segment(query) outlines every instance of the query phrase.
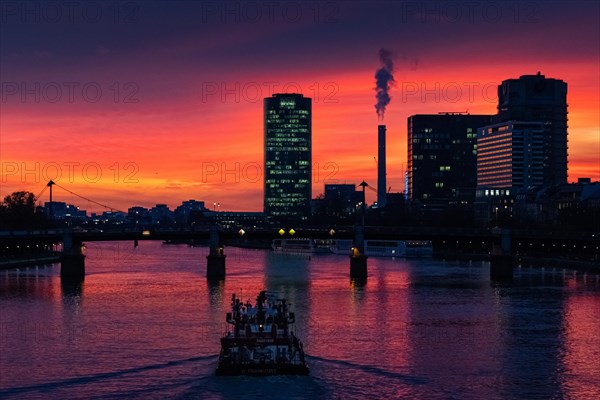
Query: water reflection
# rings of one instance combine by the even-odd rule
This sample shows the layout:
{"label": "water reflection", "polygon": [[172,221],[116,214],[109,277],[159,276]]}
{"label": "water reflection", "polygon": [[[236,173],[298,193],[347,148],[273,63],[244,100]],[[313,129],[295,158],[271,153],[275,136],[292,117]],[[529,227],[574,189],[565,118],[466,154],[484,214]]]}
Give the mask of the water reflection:
{"label": "water reflection", "polygon": [[[516,273],[512,286],[502,289],[503,297],[496,299],[499,310],[497,323],[500,329],[501,336],[497,342],[502,343],[501,354],[502,365],[500,369],[502,377],[499,389],[506,397],[517,389],[524,398],[563,398],[563,394],[559,382],[561,355],[564,351],[564,331],[562,323],[564,311],[564,281],[560,274],[549,274],[545,271],[525,269]],[[537,382],[536,386],[530,383]]]}
{"label": "water reflection", "polygon": [[57,294],[55,282],[56,278],[54,269],[52,265],[45,266],[3,271],[4,276],[0,281],[0,296],[3,298],[31,298],[45,300],[54,300]]}
{"label": "water reflection", "polygon": [[597,344],[600,327],[600,300],[596,294],[586,289],[597,284],[597,280],[591,280],[584,279],[585,286],[581,288],[574,287],[572,292],[568,294],[564,308],[564,351],[562,355],[562,369],[560,377],[560,382],[563,393],[567,398],[600,398],[600,385],[598,381],[598,375],[600,371],[600,348]]}
{"label": "water reflection", "polygon": [[84,278],[61,277],[60,281],[61,283],[61,292],[64,305],[65,304],[71,304],[75,303],[80,306],[83,299]]}
{"label": "water reflection", "polygon": [[[600,321],[600,280],[598,275],[548,269],[515,268],[515,279],[508,285],[496,285],[489,280],[489,264],[483,263],[444,262],[439,260],[397,260],[369,258],[368,281],[349,280],[349,262],[346,255],[287,256],[266,251],[227,248],[227,279],[208,282],[198,260],[205,262],[206,248],[171,247],[145,242],[137,251],[136,258],[115,262],[114,256],[88,260],[86,282],[61,281],[58,268],[0,273],[0,318],[2,386],[11,388],[30,387],[50,397],[122,397],[152,389],[154,397],[175,398],[181,389],[187,397],[274,397],[272,383],[289,397],[305,398],[302,388],[314,387],[315,398],[339,397],[406,398],[600,398],[596,374],[600,367]],[[262,288],[277,293],[292,301],[297,318],[297,331],[309,356],[312,375],[301,379],[278,377],[257,380],[242,378],[221,379],[213,376],[231,292],[253,301]],[[34,365],[49,365],[53,368],[30,368]],[[184,389],[171,386],[184,381]]]}
{"label": "water reflection", "polygon": [[351,277],[350,280],[350,286],[352,290],[352,292],[356,295],[360,295],[364,294],[364,290],[367,283],[367,277]]}
{"label": "water reflection", "polygon": [[281,254],[268,252],[264,259],[264,276],[266,287],[271,290],[284,289],[288,289],[293,286],[300,285],[307,285],[310,272],[310,266],[313,261],[318,261],[318,257],[308,257],[307,255]]}
{"label": "water reflection", "polygon": [[211,309],[221,306],[224,302],[225,279],[212,279],[208,278],[206,281],[208,289],[207,293],[209,302]]}
{"label": "water reflection", "polygon": [[286,298],[295,311],[297,316],[299,317],[298,322],[303,324],[307,315],[310,311],[310,298],[308,295],[310,283],[309,275],[310,276],[312,264],[318,257],[312,257],[311,259],[306,255],[282,254],[267,252],[264,261],[264,286],[267,290],[276,294],[280,297]]}

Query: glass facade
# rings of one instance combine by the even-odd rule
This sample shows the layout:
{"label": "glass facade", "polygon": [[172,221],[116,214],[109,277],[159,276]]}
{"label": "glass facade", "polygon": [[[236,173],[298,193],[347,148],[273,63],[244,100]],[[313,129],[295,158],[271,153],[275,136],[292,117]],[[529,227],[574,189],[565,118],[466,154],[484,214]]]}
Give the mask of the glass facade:
{"label": "glass facade", "polygon": [[541,186],[544,182],[544,157],[545,133],[544,124],[540,122],[510,122],[487,126],[480,128],[477,141],[477,187],[526,189],[535,186]]}
{"label": "glass facade", "polygon": [[300,94],[274,94],[273,97],[264,98],[264,210],[266,219],[273,222],[298,221],[306,221],[310,215],[312,171],[312,100]]}

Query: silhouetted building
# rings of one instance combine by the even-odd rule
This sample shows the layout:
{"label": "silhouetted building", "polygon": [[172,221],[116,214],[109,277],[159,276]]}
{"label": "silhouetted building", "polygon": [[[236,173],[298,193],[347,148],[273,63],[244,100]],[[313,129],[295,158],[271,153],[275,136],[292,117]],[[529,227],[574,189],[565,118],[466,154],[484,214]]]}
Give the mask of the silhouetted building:
{"label": "silhouetted building", "polygon": [[260,212],[250,212],[228,211],[215,212],[213,211],[204,211],[205,216],[217,222],[223,229],[236,230],[242,229],[246,230],[254,228],[261,227],[264,223],[264,213]]}
{"label": "silhouetted building", "polygon": [[593,182],[589,179],[581,182],[523,190],[516,195],[513,207],[514,218],[518,224],[529,227],[537,225],[548,226],[558,226],[562,229],[576,229],[597,231],[600,221],[600,182]]}
{"label": "silhouetted building", "polygon": [[379,209],[385,207],[387,198],[386,197],[387,190],[386,175],[386,125],[378,125],[378,170],[377,193],[377,205]]}
{"label": "silhouetted building", "polygon": [[362,190],[356,190],[356,186],[353,184],[325,184],[324,191],[325,189],[324,199],[326,208],[333,212],[333,210],[343,216],[349,216],[354,214],[356,209],[356,205],[364,201]]}
{"label": "silhouetted building", "polygon": [[413,204],[413,209],[417,208],[424,212],[434,213],[444,211],[452,204],[461,204],[468,205],[474,201],[476,182],[477,129],[490,123],[490,115],[473,115],[461,113],[442,113],[438,114],[414,115],[408,118],[408,197]]}
{"label": "silhouetted building", "polygon": [[80,210],[80,208],[74,205],[68,204],[64,202],[58,202],[55,201],[51,202],[45,202],[42,210],[46,215],[50,216],[50,209],[52,209],[52,218],[60,220],[68,220],[72,222],[76,222],[85,220],[87,218],[87,214],[85,210]]}
{"label": "silhouetted building", "polygon": [[306,221],[311,214],[312,144],[311,137],[312,127],[311,106],[312,100],[300,94],[274,94],[272,98],[264,98],[264,212],[268,221]]}
{"label": "silhouetted building", "polygon": [[91,223],[92,227],[99,226],[105,226],[109,225],[111,226],[118,225],[122,225],[126,223],[129,217],[129,215],[125,213],[116,211],[106,211],[99,215],[93,215]]}
{"label": "silhouetted building", "polygon": [[355,184],[325,184],[324,189],[324,193],[317,198],[312,200],[312,215],[314,224],[335,224],[354,223],[354,217],[357,207],[364,201],[363,190],[356,190]]}
{"label": "silhouetted building", "polygon": [[45,202],[44,207],[46,211],[47,214],[50,215],[50,209],[52,213],[52,218],[56,219],[60,219],[64,218],[67,213],[67,204],[64,202],[60,202],[54,201],[52,202]]}
{"label": "silhouetted building", "polygon": [[393,193],[387,193],[386,198],[386,200],[387,204],[392,205],[395,207],[402,206],[404,205],[405,195],[404,193],[400,193],[397,192]]}
{"label": "silhouetted building", "polygon": [[542,124],[544,131],[544,139],[542,153],[542,165],[543,185],[558,185],[567,183],[567,85],[563,80],[547,78],[539,73],[535,75],[524,75],[517,79],[505,79],[498,88],[498,114],[492,118],[492,125],[508,121],[537,122]]}
{"label": "silhouetted building", "polygon": [[174,211],[174,217],[177,224],[183,225],[187,225],[192,223],[195,217],[196,217],[206,210],[204,201],[198,201],[191,199],[187,201],[183,201],[181,205],[177,207]]}
{"label": "silhouetted building", "polygon": [[128,209],[127,219],[130,225],[135,226],[147,227],[151,225],[152,222],[150,212],[147,208],[139,206],[135,206]]}
{"label": "silhouetted building", "polygon": [[149,211],[151,217],[152,225],[167,226],[171,224],[174,220],[174,216],[172,211],[168,207],[166,204],[157,204]]}

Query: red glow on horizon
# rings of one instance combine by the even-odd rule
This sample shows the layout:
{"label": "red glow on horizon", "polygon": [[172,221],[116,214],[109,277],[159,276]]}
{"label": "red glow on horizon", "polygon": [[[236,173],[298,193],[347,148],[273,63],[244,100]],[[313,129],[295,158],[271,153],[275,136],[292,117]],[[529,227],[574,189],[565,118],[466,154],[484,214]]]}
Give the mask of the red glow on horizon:
{"label": "red glow on horizon", "polygon": [[[163,202],[172,208],[189,199],[219,202],[222,210],[256,211],[262,209],[263,123],[262,99],[213,96],[202,99],[198,92],[183,91],[166,100],[152,91],[153,82],[140,82],[140,102],[132,104],[26,104],[15,102],[4,104],[0,122],[3,172],[0,196],[19,190],[28,190],[37,194],[59,165],[61,169],[57,182],[75,192],[122,210],[135,205],[150,207]],[[335,79],[314,76],[306,71],[293,79],[313,101],[313,198],[323,191],[324,183],[358,183],[364,180],[376,186],[377,118],[374,107],[372,71],[356,70],[337,75]],[[406,167],[406,120],[409,115],[468,110],[472,114],[492,114],[496,112],[494,84],[536,70],[534,60],[520,65],[465,68],[462,64],[399,72],[384,124],[388,127],[387,154],[388,183],[394,193],[404,191],[404,171]],[[600,181],[600,139],[598,115],[600,104],[595,88],[600,85],[594,63],[569,65],[549,65],[545,76],[562,79],[569,84],[569,182],[585,176]],[[76,204],[89,211],[104,211],[57,190],[55,200]],[[466,82],[479,82],[472,92]],[[238,82],[258,81],[255,76]],[[406,90],[418,88],[417,94]],[[281,78],[279,82],[293,81]]]}

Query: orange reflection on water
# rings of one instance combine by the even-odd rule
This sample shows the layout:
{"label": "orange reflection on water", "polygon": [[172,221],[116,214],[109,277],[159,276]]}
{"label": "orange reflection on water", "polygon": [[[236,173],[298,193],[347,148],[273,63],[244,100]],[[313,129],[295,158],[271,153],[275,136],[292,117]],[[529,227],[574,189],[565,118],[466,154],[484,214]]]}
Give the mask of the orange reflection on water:
{"label": "orange reflection on water", "polygon": [[600,332],[600,299],[591,292],[578,292],[569,294],[565,304],[564,320],[565,326],[565,338],[563,364],[565,371],[561,374],[563,390],[567,398],[577,398],[596,399],[600,398],[600,385],[599,381],[600,371],[600,350],[597,346],[598,336]]}

